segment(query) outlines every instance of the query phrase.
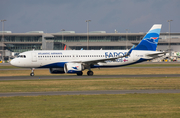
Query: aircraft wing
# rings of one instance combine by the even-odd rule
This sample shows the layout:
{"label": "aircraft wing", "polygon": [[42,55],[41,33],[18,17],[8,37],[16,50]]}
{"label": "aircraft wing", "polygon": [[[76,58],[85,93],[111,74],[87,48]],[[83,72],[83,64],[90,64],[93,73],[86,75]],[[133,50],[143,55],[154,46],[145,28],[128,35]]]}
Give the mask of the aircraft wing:
{"label": "aircraft wing", "polygon": [[126,55],[115,57],[108,58],[95,60],[83,61],[83,63],[94,64],[96,64],[100,62],[111,61],[115,61],[116,59],[125,57],[130,56],[131,53],[135,46],[133,45],[131,49],[126,53]]}
{"label": "aircraft wing", "polygon": [[108,60],[113,61],[119,58],[127,57],[128,56],[126,53],[126,55],[115,57],[106,58],[104,59],[105,58],[101,59],[96,59],[92,60],[91,58],[91,60],[77,61],[71,61],[74,63],[84,63],[89,65],[92,64],[96,64],[100,62],[104,62],[105,64],[105,61],[110,61]]}
{"label": "aircraft wing", "polygon": [[82,63],[92,64],[96,64],[100,62],[110,61],[114,61],[119,58],[127,57],[127,55],[122,56],[114,57],[102,59],[90,60],[82,61]]}
{"label": "aircraft wing", "polygon": [[96,64],[100,62],[111,61],[115,61],[116,59],[125,57],[130,56],[131,53],[135,46],[133,45],[131,49],[126,53],[126,55],[114,57],[107,58],[103,59],[105,58],[101,59],[88,60],[80,61],[74,61],[72,62],[80,63],[84,63],[89,65],[92,64]]}

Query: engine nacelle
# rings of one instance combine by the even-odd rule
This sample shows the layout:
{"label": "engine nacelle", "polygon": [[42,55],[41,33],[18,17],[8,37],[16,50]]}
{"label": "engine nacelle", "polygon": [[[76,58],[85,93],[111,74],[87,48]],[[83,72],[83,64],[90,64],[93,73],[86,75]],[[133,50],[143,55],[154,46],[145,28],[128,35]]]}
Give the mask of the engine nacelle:
{"label": "engine nacelle", "polygon": [[67,73],[76,73],[84,70],[84,66],[80,63],[66,63],[64,66],[64,72]]}
{"label": "engine nacelle", "polygon": [[51,74],[61,74],[65,73],[64,70],[64,68],[50,68],[49,70]]}

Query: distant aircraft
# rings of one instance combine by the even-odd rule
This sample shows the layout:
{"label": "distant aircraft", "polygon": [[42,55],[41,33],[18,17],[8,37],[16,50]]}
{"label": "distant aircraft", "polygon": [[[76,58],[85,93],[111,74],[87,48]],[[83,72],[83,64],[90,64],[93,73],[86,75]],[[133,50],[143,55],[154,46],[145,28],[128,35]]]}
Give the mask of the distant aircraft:
{"label": "distant aircraft", "polygon": [[119,67],[138,63],[153,59],[164,55],[164,53],[156,50],[159,38],[160,31],[162,25],[160,24],[154,24],[147,34],[144,37],[141,41],[136,47],[134,46],[129,50],[37,50],[24,52],[19,54],[19,56],[11,61],[10,63],[15,66],[20,67],[31,68],[32,72],[31,71],[30,76],[34,76],[34,69],[37,68],[49,68],[50,73],[54,74],[71,73],[75,73],[80,76],[83,75],[83,70],[88,69],[87,75],[93,75],[93,70],[92,72],[91,68],[102,68]]}

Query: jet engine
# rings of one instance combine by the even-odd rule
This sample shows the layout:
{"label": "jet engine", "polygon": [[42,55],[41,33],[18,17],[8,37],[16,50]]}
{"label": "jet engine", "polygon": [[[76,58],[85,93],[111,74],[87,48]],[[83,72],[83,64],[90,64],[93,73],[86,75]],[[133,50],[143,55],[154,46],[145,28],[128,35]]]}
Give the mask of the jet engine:
{"label": "jet engine", "polygon": [[49,70],[51,74],[61,74],[65,73],[64,70],[64,68],[50,68]]}
{"label": "jet engine", "polygon": [[64,72],[67,73],[75,73],[82,72],[84,70],[84,66],[80,63],[66,63],[64,66]]}

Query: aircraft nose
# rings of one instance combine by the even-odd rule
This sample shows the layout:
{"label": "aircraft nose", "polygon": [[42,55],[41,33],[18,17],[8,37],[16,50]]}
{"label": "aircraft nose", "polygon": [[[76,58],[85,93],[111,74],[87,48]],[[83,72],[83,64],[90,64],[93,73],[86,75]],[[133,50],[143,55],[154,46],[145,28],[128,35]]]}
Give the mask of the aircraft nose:
{"label": "aircraft nose", "polygon": [[15,61],[16,63],[15,59],[12,59],[10,62],[11,65],[16,66],[16,64]]}

